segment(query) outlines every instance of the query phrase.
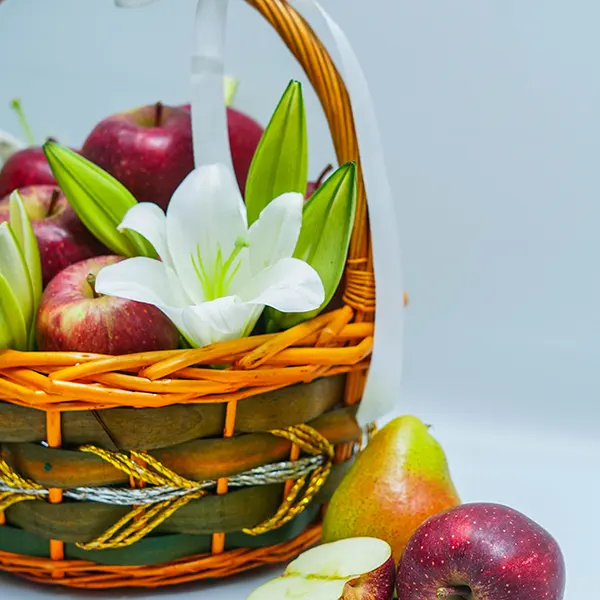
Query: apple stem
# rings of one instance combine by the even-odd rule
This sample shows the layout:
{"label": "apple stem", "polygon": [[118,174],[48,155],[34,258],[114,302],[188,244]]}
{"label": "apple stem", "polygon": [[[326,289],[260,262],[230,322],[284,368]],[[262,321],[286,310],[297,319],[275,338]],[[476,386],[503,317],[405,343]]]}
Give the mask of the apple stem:
{"label": "apple stem", "polygon": [[161,102],[157,102],[155,106],[155,121],[154,126],[157,127],[161,126],[162,122],[163,110],[163,105]]}
{"label": "apple stem", "polygon": [[321,173],[318,178],[316,182],[316,187],[320,187],[328,173],[333,170],[333,165],[329,164]]}
{"label": "apple stem", "polygon": [[94,299],[95,298],[99,298],[101,295],[96,292],[95,287],[96,278],[94,274],[90,273],[89,272],[86,279],[92,291]]}
{"label": "apple stem", "polygon": [[30,146],[36,146],[36,141],[25,115],[21,103],[20,99],[13,99],[10,104],[12,109],[15,111],[21,127],[26,138]]}
{"label": "apple stem", "polygon": [[437,599],[440,600],[444,599],[453,600],[463,599],[464,600],[472,600],[472,594],[471,589],[467,586],[455,586],[449,587],[438,588],[436,595]]}
{"label": "apple stem", "polygon": [[54,189],[52,193],[46,216],[51,216],[54,212],[58,198],[60,197],[60,192],[58,189]]}

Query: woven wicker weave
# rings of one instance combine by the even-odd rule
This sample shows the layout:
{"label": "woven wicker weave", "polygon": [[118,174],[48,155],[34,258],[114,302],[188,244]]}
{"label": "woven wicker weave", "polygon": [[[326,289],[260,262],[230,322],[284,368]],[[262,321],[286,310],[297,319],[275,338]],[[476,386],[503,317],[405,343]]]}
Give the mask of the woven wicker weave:
{"label": "woven wicker weave", "polygon": [[[0,434],[4,467],[0,474],[11,487],[0,495],[0,568],[38,582],[86,588],[153,587],[206,578],[218,578],[259,566],[288,560],[319,539],[319,506],[326,502],[363,435],[353,418],[353,408],[361,398],[372,345],[375,294],[365,193],[360,180],[355,227],[346,270],[343,306],[287,331],[217,344],[196,350],[179,350],[113,357],[74,353],[36,353],[0,352]],[[271,24],[305,70],[324,107],[339,163],[360,159],[347,90],[328,53],[304,19],[284,0],[248,0]],[[74,500],[70,490],[100,486],[107,493],[143,493],[156,485],[193,490],[185,500],[169,499],[156,510],[160,517],[152,528],[153,507],[120,506]],[[300,484],[295,480],[233,490],[234,476],[287,460],[293,468],[300,456],[315,456],[315,466]],[[204,480],[216,480],[216,490],[207,491],[193,487]],[[223,371],[209,368],[215,362],[227,366]],[[166,551],[172,559],[160,560]]]}

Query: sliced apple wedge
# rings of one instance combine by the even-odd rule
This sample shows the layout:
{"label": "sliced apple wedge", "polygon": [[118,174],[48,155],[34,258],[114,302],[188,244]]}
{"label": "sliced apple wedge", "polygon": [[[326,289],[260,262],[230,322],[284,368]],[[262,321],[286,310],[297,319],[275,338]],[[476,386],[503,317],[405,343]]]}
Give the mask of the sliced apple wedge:
{"label": "sliced apple wedge", "polygon": [[311,600],[390,600],[393,594],[394,564],[391,547],[385,542],[375,538],[362,537],[342,540],[312,548],[290,563],[282,576],[268,582],[251,593],[246,600],[276,600],[309,598]]}

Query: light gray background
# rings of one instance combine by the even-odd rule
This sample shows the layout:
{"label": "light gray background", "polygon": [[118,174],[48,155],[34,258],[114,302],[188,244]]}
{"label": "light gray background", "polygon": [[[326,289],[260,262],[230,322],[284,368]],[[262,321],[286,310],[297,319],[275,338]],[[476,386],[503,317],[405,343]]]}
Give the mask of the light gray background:
{"label": "light gray background", "polygon": [[[600,290],[597,262],[600,255],[600,184],[598,179],[600,80],[598,67],[600,4],[591,0],[378,0],[323,0],[346,30],[367,72],[380,117],[398,210],[406,285],[413,303],[407,313],[405,387],[397,412],[413,412],[432,424],[446,448],[463,499],[504,501],[532,516],[558,537],[567,557],[569,570],[568,599],[584,598],[595,583],[600,525],[597,513],[600,468],[598,351]],[[38,139],[52,135],[69,144],[79,145],[97,121],[115,111],[158,100],[177,103],[187,100],[187,71],[195,0],[168,0],[138,11],[117,11],[110,0],[8,0],[0,6],[0,128],[20,133],[7,102],[21,96]],[[265,123],[290,78],[305,78],[269,26],[239,0],[232,0],[228,70],[243,80],[235,104]],[[312,175],[334,159],[326,125],[317,101],[307,86]],[[191,597],[242,597],[254,581],[241,580],[217,589],[196,586],[183,591]],[[12,580],[0,580],[0,589],[14,590]],[[33,598],[41,597],[37,588],[26,588]],[[325,40],[329,37],[313,15]]]}

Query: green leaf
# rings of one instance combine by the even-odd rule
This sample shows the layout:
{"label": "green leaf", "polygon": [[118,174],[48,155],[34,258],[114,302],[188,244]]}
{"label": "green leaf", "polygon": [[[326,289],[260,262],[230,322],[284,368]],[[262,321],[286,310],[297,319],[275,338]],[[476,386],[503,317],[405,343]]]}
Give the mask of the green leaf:
{"label": "green leaf", "polygon": [[297,192],[305,194],[308,180],[308,144],[305,111],[301,84],[296,81],[291,81],[281,99],[262,137],[252,161],[246,185],[245,194],[249,225],[256,221],[261,212],[271,200],[286,192]]}
{"label": "green leaf", "polygon": [[270,308],[266,308],[266,316],[270,331],[275,328],[286,329],[318,315],[332,299],[341,281],[344,271],[354,223],[357,197],[357,167],[353,161],[340,166],[313,195],[304,206],[303,222],[294,257],[304,260],[318,272],[325,289],[325,301],[319,309],[304,313],[282,313]]}
{"label": "green leaf", "polygon": [[10,217],[10,225],[15,238],[24,259],[30,283],[30,287],[32,302],[32,310],[36,312],[42,293],[42,272],[39,248],[32,226],[21,197],[17,190],[11,194],[9,201]]}
{"label": "green leaf", "polygon": [[10,285],[4,275],[0,274],[0,347],[24,351],[28,350],[28,338],[26,325],[17,299]]}
{"label": "green leaf", "polygon": [[43,148],[55,178],[73,208],[87,229],[102,243],[113,252],[126,257],[145,256],[156,258],[156,254],[151,244],[136,232],[129,230],[119,231],[118,227],[128,210],[137,203],[132,194],[117,180],[101,168],[73,151],[54,142],[49,141],[44,144]]}

